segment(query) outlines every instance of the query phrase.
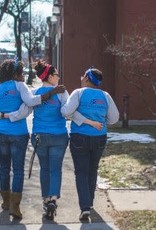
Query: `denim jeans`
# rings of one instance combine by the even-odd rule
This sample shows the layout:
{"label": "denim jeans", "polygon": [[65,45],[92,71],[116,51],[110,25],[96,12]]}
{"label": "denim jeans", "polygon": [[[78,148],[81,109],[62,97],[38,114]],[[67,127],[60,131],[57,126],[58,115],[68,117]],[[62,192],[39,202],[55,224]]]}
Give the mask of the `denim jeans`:
{"label": "denim jeans", "polygon": [[[1,164],[0,173],[0,186],[2,191],[12,190],[12,192],[16,192],[21,193],[23,190],[24,178],[24,174],[25,156],[29,138],[29,134],[21,135],[10,135],[0,134],[0,166]],[[12,188],[10,188],[10,175],[11,167],[12,165],[13,177],[12,184]]]}
{"label": "denim jeans", "polygon": [[[45,197],[54,196],[60,197],[61,184],[62,178],[62,165],[65,152],[68,144],[68,140],[69,138],[67,133],[59,135],[45,134],[41,133],[43,134],[36,134],[39,135],[39,144],[38,144],[36,152],[38,156],[40,167],[40,180],[42,197],[47,198]],[[33,146],[35,146],[35,133],[34,135],[33,133],[31,138]]]}
{"label": "denim jeans", "polygon": [[89,210],[91,209],[89,208],[93,206],[94,195],[96,187],[97,176],[98,170],[98,165],[101,157],[105,148],[107,137],[106,135],[100,136],[89,136],[78,134],[71,134],[70,143],[70,149],[72,156],[73,161],[75,170],[76,182],[77,191],[79,200],[79,205],[81,210],[84,211]]}

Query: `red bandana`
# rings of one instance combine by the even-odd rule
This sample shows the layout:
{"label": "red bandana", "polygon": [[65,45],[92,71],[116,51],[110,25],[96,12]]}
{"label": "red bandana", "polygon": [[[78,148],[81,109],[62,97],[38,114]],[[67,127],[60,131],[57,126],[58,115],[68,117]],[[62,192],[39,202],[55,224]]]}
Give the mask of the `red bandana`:
{"label": "red bandana", "polygon": [[41,80],[44,80],[45,76],[46,77],[51,66],[52,65],[46,64],[46,67],[44,71],[39,77]]}

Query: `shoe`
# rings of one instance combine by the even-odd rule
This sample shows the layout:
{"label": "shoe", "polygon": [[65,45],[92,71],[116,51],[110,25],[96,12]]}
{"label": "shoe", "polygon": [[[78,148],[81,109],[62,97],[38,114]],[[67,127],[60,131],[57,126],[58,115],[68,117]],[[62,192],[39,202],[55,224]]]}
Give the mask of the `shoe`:
{"label": "shoe", "polygon": [[45,202],[43,207],[46,213],[45,216],[46,219],[50,220],[54,220],[54,216],[56,216],[56,211],[57,207],[56,202],[55,200],[51,200],[53,201],[48,201],[46,204]]}
{"label": "shoe", "polygon": [[90,211],[82,211],[79,217],[79,220],[82,221],[89,221],[90,213]]}

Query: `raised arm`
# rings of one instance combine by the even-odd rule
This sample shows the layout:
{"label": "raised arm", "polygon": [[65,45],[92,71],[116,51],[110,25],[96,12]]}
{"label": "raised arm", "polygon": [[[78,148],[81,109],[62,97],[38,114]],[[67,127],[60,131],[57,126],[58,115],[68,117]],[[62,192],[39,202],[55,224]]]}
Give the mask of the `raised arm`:
{"label": "raised arm", "polygon": [[[11,122],[17,121],[25,118],[30,115],[31,111],[32,113],[33,107],[31,106],[29,106],[24,103],[19,107],[19,109],[18,110],[8,113],[4,113],[4,118],[9,118]],[[42,101],[46,100],[53,95],[58,93],[62,93],[65,89],[65,87],[61,85],[60,85],[56,87],[52,89],[52,90],[45,94],[36,96],[40,96],[41,100]],[[30,90],[24,94],[24,99],[27,94],[26,101],[28,100],[28,104],[30,103],[31,105],[30,98],[31,98],[35,104],[40,101]],[[42,103],[38,103],[40,104]]]}
{"label": "raised arm", "polygon": [[63,93],[65,90],[65,86],[61,85],[56,86],[56,87],[51,89],[51,90],[46,93],[42,95],[33,95],[31,91],[25,83],[21,82],[17,82],[16,86],[19,91],[21,95],[21,97],[23,101],[26,105],[31,107],[37,105],[38,105],[47,100],[53,95],[59,93]]}

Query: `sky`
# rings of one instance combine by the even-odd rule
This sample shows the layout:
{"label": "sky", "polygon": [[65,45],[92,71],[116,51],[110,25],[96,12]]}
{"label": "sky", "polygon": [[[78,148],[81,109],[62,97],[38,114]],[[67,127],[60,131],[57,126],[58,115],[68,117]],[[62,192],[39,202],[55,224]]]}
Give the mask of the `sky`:
{"label": "sky", "polygon": [[[47,2],[40,4],[42,3],[36,2],[34,3],[32,3],[32,14],[40,14],[44,17],[46,18],[47,17],[52,15],[52,4],[46,3]],[[6,17],[5,16],[3,20],[0,24],[0,30],[4,32],[2,33],[0,33],[0,40],[9,40],[11,35],[12,32],[13,34],[13,30],[8,27],[7,24],[9,20],[9,23],[12,19],[11,15]]]}

